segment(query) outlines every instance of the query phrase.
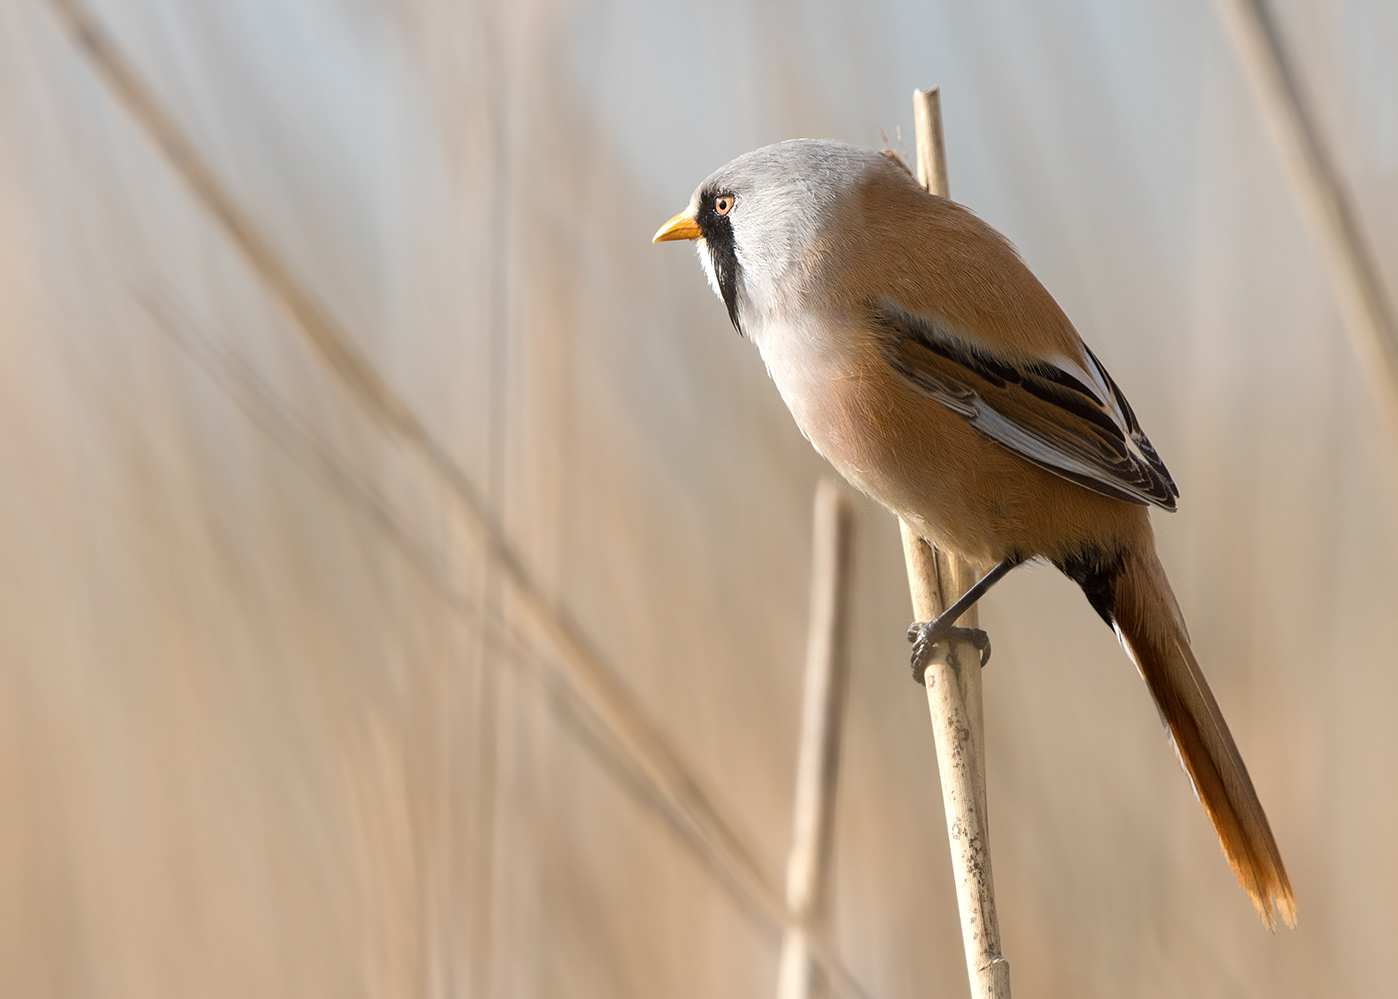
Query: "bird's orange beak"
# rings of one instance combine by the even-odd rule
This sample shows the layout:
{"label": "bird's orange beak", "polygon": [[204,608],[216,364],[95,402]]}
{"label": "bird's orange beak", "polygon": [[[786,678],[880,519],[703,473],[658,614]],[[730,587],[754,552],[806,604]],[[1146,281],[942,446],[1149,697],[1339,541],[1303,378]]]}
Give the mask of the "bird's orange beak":
{"label": "bird's orange beak", "polygon": [[665,223],[654,235],[652,242],[657,242],[679,240],[692,240],[700,237],[701,233],[698,225],[694,218],[687,212],[681,212]]}

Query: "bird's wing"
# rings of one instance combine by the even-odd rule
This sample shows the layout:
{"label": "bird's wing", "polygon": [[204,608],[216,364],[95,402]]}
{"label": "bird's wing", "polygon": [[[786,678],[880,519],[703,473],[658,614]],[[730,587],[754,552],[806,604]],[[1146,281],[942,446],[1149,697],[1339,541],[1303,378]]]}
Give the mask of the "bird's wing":
{"label": "bird's wing", "polygon": [[888,299],[875,309],[874,319],[886,335],[887,360],[907,383],[948,407],[986,435],[1044,468],[1099,493],[1138,504],[1151,504],[1173,512],[1178,490],[1110,375],[1087,349],[1085,366],[1065,357],[1060,365],[1045,360],[1009,361],[932,317],[908,311]]}

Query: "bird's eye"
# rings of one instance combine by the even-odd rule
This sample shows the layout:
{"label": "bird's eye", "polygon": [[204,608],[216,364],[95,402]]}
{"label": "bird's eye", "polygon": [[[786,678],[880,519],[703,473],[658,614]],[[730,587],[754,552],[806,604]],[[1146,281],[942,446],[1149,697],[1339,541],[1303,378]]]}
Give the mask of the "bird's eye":
{"label": "bird's eye", "polygon": [[721,216],[727,215],[732,209],[734,204],[734,197],[728,194],[724,194],[716,197],[714,201],[714,209],[717,214]]}

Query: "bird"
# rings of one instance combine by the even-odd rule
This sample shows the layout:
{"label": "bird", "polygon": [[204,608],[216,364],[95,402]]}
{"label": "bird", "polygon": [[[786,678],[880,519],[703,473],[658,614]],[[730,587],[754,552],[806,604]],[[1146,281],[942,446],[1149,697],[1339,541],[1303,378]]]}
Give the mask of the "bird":
{"label": "bird", "polygon": [[1081,587],[1091,607],[1113,629],[1147,685],[1169,736],[1235,875],[1267,928],[1295,924],[1295,899],[1272,830],[1232,735],[1192,650],[1183,617],[1155,549],[1148,509],[1175,510],[1179,491],[1121,390],[1008,239],[967,208],[922,189],[896,154],[823,139],[793,139],[744,153],[703,180],[684,209],[659,228],[652,241],[693,240],[706,277],[738,333],[753,343],[802,434],[850,483],[904,520],[919,536],[976,566],[981,581],[935,621],[914,625],[914,671],[919,674],[931,645],[951,637],[975,641],[987,659],[990,646],[982,631],[952,627],[961,613],[1012,568],[1036,559],[1050,562]]}

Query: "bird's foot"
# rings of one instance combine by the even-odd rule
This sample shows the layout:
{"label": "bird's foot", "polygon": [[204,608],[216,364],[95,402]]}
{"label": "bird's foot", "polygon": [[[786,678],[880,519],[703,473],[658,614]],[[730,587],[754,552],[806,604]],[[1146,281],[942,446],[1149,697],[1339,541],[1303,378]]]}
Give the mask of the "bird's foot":
{"label": "bird's foot", "polygon": [[965,641],[975,646],[980,651],[982,668],[988,663],[991,653],[990,639],[983,629],[958,627],[944,623],[939,619],[931,622],[913,624],[907,632],[908,640],[914,644],[911,660],[913,678],[920,685],[925,684],[925,672],[935,645],[945,641]]}

